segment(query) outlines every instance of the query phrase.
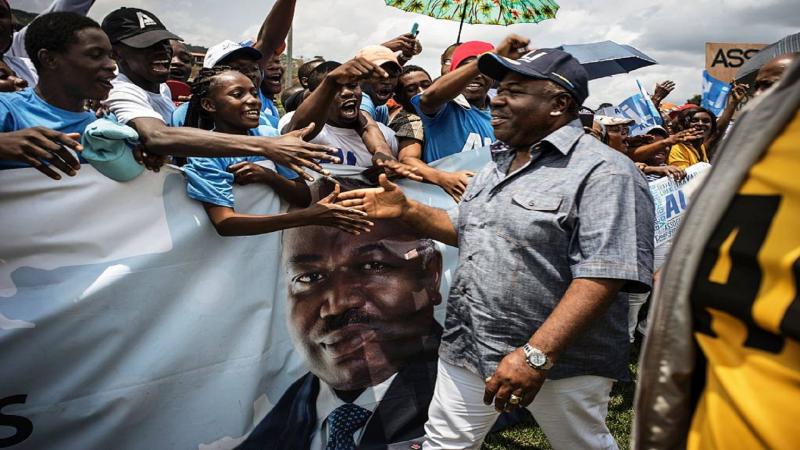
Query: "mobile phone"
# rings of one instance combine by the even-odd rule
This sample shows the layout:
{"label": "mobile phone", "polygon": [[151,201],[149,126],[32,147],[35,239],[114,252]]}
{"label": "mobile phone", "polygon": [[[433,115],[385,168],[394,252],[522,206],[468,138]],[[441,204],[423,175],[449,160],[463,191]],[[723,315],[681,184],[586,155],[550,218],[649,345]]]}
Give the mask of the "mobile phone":
{"label": "mobile phone", "polygon": [[416,38],[419,32],[419,27],[418,23],[414,23],[410,32],[412,36]]}

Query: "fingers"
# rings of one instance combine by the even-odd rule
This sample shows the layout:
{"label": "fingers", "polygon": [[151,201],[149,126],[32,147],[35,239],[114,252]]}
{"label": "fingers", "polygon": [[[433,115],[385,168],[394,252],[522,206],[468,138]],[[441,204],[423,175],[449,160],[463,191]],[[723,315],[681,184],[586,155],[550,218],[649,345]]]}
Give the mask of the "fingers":
{"label": "fingers", "polygon": [[242,162],[236,163],[229,166],[228,165],[227,171],[231,173],[234,173],[245,167],[247,167],[251,163],[244,161]]}
{"label": "fingers", "polygon": [[346,207],[358,207],[364,205],[364,201],[362,198],[354,199],[342,200],[341,197],[337,200],[337,204]]}
{"label": "fingers", "polygon": [[300,138],[301,139],[305,140],[305,137],[314,130],[315,126],[315,122],[310,122],[305,128],[298,130],[288,134],[293,134]]}
{"label": "fingers", "polygon": [[341,192],[341,189],[339,183],[335,184],[334,190],[327,196],[318,202],[318,203],[323,204],[327,204],[334,203],[337,197]]}
{"label": "fingers", "polygon": [[494,399],[495,396],[499,388],[499,384],[492,375],[485,380],[486,384],[485,389],[483,401],[485,405],[490,405]]}
{"label": "fingers", "polygon": [[49,177],[55,180],[60,180],[61,176],[47,165],[41,164],[41,162],[37,160],[38,165],[33,165],[37,170]]}
{"label": "fingers", "polygon": [[398,189],[397,185],[391,182],[385,174],[381,174],[379,177],[379,183],[382,188],[387,191],[392,191]]}
{"label": "fingers", "polygon": [[495,410],[498,412],[503,412],[508,410],[510,405],[508,403],[511,395],[512,389],[509,385],[503,384],[497,391],[495,395]]}

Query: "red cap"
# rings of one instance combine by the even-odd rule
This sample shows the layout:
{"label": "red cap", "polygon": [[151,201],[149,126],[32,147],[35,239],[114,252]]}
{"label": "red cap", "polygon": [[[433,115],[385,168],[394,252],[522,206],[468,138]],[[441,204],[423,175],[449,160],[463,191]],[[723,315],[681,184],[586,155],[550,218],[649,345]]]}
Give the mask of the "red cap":
{"label": "red cap", "polygon": [[473,57],[477,57],[484,53],[489,52],[494,50],[493,45],[487,42],[479,41],[468,41],[459,45],[454,52],[451,58],[451,66],[450,70],[451,72],[457,69],[460,64],[466,59]]}
{"label": "red cap", "polygon": [[674,117],[681,112],[686,110],[695,108],[699,108],[699,106],[695,104],[690,103],[686,103],[686,104],[680,106],[669,112],[669,114],[668,114],[671,118]]}

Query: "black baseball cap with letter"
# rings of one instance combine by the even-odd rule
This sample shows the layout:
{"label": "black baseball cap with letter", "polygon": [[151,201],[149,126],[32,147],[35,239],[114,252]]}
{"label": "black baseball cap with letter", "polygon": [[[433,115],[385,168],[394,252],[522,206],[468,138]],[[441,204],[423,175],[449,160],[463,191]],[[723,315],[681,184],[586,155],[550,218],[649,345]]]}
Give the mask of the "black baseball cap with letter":
{"label": "black baseball cap with letter", "polygon": [[544,48],[531,51],[515,60],[492,53],[487,53],[481,56],[478,61],[479,70],[484,74],[498,81],[503,79],[508,72],[513,72],[529,78],[549,80],[564,88],[576,101],[581,106],[589,95],[588,86],[588,74],[583,66],[570,54],[561,50]]}
{"label": "black baseball cap with letter", "polygon": [[112,44],[120,43],[135,48],[146,48],[165,40],[183,40],[179,37],[168,31],[161,21],[153,14],[143,9],[122,7],[108,14],[103,20],[101,27],[108,36]]}

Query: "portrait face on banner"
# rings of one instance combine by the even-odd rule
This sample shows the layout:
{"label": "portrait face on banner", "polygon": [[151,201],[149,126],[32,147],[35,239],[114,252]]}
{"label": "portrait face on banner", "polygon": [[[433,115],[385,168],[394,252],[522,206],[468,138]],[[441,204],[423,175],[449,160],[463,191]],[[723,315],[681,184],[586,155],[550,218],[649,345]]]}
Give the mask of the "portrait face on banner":
{"label": "portrait face on banner", "polygon": [[[397,220],[377,220],[371,232],[354,235],[329,227],[309,226],[286,230],[283,239],[283,265],[286,271],[289,329],[296,347],[305,359],[312,373],[334,389],[350,391],[375,385],[387,379],[423,350],[425,343],[435,332],[434,307],[441,302],[440,285],[442,273],[442,258],[433,241],[422,239]],[[320,192],[322,198],[332,187],[332,183],[326,183]]]}

